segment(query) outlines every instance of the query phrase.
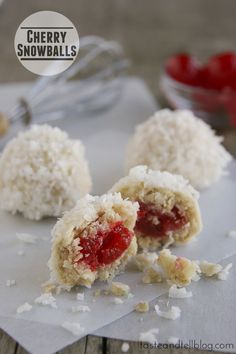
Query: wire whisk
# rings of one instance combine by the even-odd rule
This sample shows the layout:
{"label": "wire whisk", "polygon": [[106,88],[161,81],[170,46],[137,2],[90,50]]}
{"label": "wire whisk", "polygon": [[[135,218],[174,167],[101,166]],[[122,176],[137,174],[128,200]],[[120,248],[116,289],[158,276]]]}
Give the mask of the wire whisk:
{"label": "wire whisk", "polygon": [[[76,114],[83,112],[95,111],[107,108],[113,104],[118,98],[122,90],[125,73],[126,69],[129,65],[129,61],[125,58],[123,50],[119,43],[112,41],[108,41],[96,36],[87,36],[80,39],[80,48],[77,60],[69,69],[55,76],[41,76],[25,96],[19,98],[15,106],[7,112],[1,115],[0,120],[0,136],[7,135],[13,126],[26,125],[33,123],[41,123],[64,118],[69,110]],[[6,136],[1,138],[1,143],[6,140]],[[56,61],[50,65],[57,65]]]}

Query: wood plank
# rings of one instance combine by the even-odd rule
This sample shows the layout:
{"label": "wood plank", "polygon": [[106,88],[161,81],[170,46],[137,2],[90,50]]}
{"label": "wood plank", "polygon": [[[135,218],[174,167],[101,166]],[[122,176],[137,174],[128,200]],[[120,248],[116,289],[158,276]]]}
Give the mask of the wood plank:
{"label": "wood plank", "polygon": [[106,338],[105,340],[101,337],[96,336],[92,335],[90,335],[86,338],[88,338],[86,347],[85,354],[106,354]]}
{"label": "wood plank", "polygon": [[[107,354],[114,354],[114,353],[118,354],[122,354],[124,353],[122,350],[122,344],[124,343],[128,343],[129,347],[129,350],[126,352],[129,354],[144,354],[155,353],[156,351],[155,349],[149,350],[151,349],[146,348],[145,344],[143,347],[140,343],[137,342],[125,341],[113,339],[107,339]],[[168,352],[164,352],[167,354],[168,354]]]}
{"label": "wood plank", "polygon": [[25,350],[22,346],[17,343],[15,354],[31,354],[29,352]]}
{"label": "wood plank", "polygon": [[57,354],[84,354],[86,350],[87,341],[87,337],[85,337],[83,338],[75,343],[74,343],[71,345],[62,350],[57,352]]}
{"label": "wood plank", "polygon": [[0,328],[0,354],[14,354],[16,349],[16,342],[7,334],[2,330]]}

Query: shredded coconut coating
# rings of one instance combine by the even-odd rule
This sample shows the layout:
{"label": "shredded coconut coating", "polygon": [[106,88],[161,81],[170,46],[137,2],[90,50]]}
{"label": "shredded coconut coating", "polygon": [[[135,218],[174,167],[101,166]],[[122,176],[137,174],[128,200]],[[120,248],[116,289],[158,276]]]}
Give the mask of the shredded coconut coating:
{"label": "shredded coconut coating", "polygon": [[197,263],[186,258],[182,257],[177,257],[171,254],[170,250],[165,249],[160,252],[157,262],[163,271],[165,277],[170,283],[175,284],[179,286],[184,286],[190,284],[192,280],[194,280],[195,276],[201,273],[200,269]]}
{"label": "shredded coconut coating", "polygon": [[185,243],[189,241],[200,232],[202,228],[202,224],[199,206],[198,204],[199,192],[194,189],[185,178],[179,175],[174,175],[168,172],[155,171],[150,169],[146,166],[136,166],[130,170],[128,175],[122,178],[112,187],[111,192],[120,192],[124,198],[128,198],[131,200],[141,202],[145,204],[151,204],[164,213],[171,213],[172,207],[178,207],[178,210],[185,215],[187,222],[182,228],[170,232],[162,237],[153,237],[136,231],[137,238],[139,247],[143,249],[155,250],[165,245],[166,247],[175,242],[178,243]]}
{"label": "shredded coconut coating", "polygon": [[[79,260],[81,256],[81,248],[77,241],[82,237],[89,237],[91,232],[95,232],[97,228],[106,227],[115,222],[120,221],[132,232],[136,221],[138,204],[123,199],[119,193],[115,193],[95,197],[88,195],[78,201],[75,207],[64,214],[62,218],[58,220],[52,232],[52,246],[51,257],[49,261],[49,267],[51,271],[51,281],[63,287],[72,287],[76,285],[83,285],[90,288],[96,279],[105,280],[112,278],[123,269],[130,258],[136,254],[137,250],[137,245],[135,236],[133,236],[129,246],[118,259],[106,266],[101,266],[95,272],[84,264],[76,263],[75,260]],[[75,238],[75,230],[81,230],[76,239]]]}
{"label": "shredded coconut coating", "polygon": [[1,208],[14,214],[18,212],[22,213],[28,219],[38,220],[47,216],[61,216],[63,212],[72,208],[78,199],[88,193],[91,188],[91,180],[87,162],[85,158],[83,144],[78,140],[71,140],[66,133],[57,128],[46,125],[39,126],[35,125],[25,132],[19,133],[18,136],[10,141],[5,148],[0,158],[0,202]]}
{"label": "shredded coconut coating", "polygon": [[222,145],[223,138],[215,135],[214,130],[208,125],[200,119],[194,116],[192,112],[187,110],[180,110],[172,111],[168,109],[157,111],[150,119],[137,126],[134,134],[131,138],[127,150],[126,167],[128,169],[136,165],[146,165],[155,170],[165,170],[175,174],[183,175],[195,188],[200,189],[208,187],[219,179],[223,175],[228,164],[232,158]]}

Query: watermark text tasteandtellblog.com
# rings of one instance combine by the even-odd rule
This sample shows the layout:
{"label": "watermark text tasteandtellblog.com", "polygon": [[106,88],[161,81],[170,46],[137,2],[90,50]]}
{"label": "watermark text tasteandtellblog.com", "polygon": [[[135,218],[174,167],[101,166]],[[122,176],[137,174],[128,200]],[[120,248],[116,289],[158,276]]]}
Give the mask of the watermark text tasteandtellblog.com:
{"label": "watermark text tasteandtellblog.com", "polygon": [[211,351],[218,350],[233,350],[235,346],[234,345],[233,343],[207,343],[203,341],[191,340],[187,341],[189,342],[184,342],[180,340],[175,344],[165,343],[153,343],[153,344],[142,342],[139,343],[139,347],[142,349],[171,349],[195,349]]}

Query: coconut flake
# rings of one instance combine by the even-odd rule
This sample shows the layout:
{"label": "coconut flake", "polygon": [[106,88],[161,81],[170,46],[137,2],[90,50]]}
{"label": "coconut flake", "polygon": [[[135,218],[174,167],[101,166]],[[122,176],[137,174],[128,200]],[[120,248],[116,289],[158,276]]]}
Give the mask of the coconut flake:
{"label": "coconut flake", "polygon": [[159,332],[159,330],[158,328],[155,328],[151,329],[149,331],[140,333],[139,340],[143,342],[147,342],[153,345],[158,344],[158,342],[156,336]]}
{"label": "coconut flake", "polygon": [[156,304],[155,306],[155,310],[158,316],[168,319],[173,320],[175,320],[179,318],[181,314],[181,309],[179,307],[175,306],[171,306],[171,308],[167,311],[161,311],[159,307],[160,306]]}
{"label": "coconut flake", "polygon": [[122,304],[125,302],[120,298],[116,297],[112,300],[113,303],[117,305]]}
{"label": "coconut flake", "polygon": [[77,293],[76,298],[78,301],[84,301],[84,293]]}
{"label": "coconut flake", "polygon": [[76,322],[71,322],[67,321],[62,324],[62,326],[63,328],[70,332],[74,335],[76,336],[80,335],[84,332],[84,328],[82,327],[81,327],[80,323]]}
{"label": "coconut flake", "polygon": [[208,261],[201,261],[200,263],[199,261],[199,266],[202,273],[203,274],[208,277],[210,277],[217,274],[218,273],[222,270],[222,266],[220,264],[207,262]]}
{"label": "coconut flake", "polygon": [[232,263],[230,263],[217,274],[218,279],[221,280],[227,280],[229,273],[229,271],[232,267]]}
{"label": "coconut flake", "polygon": [[75,313],[78,312],[89,312],[92,310],[88,307],[90,306],[84,305],[79,305],[75,306],[72,306],[71,310],[73,310],[71,311]]}
{"label": "coconut flake", "polygon": [[6,285],[7,287],[11,287],[16,285],[16,280],[11,279],[13,280],[8,279],[10,280],[6,280]]}
{"label": "coconut flake", "polygon": [[128,343],[124,342],[121,347],[121,351],[124,352],[128,352],[128,351],[130,347]]}
{"label": "coconut flake", "polygon": [[51,293],[46,293],[42,294],[34,300],[35,303],[40,305],[47,306],[51,306],[53,308],[57,308],[56,300],[52,295]]}
{"label": "coconut flake", "polygon": [[30,304],[26,302],[27,303],[25,303],[17,308],[16,312],[18,313],[16,314],[21,314],[21,313],[30,311],[32,309],[32,305],[30,305]]}
{"label": "coconut flake", "polygon": [[171,298],[187,298],[192,297],[192,293],[191,291],[187,291],[185,287],[179,288],[174,284],[175,285],[172,285],[169,289],[168,297],[169,296]]}
{"label": "coconut flake", "polygon": [[25,243],[32,244],[36,243],[36,242],[38,238],[39,237],[30,234],[24,233],[16,233],[16,235],[17,239]]}

